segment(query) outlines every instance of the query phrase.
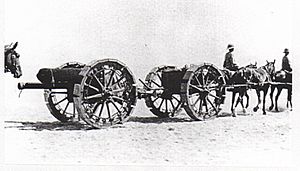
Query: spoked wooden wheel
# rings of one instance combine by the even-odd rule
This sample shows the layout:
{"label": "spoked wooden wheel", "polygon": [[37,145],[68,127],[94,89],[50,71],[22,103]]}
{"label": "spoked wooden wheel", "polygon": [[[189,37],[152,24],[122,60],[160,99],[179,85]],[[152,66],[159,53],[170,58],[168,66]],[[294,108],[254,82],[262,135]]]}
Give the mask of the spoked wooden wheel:
{"label": "spoked wooden wheel", "polygon": [[90,125],[97,128],[108,126],[126,121],[131,113],[136,102],[136,89],[135,80],[132,73],[125,65],[120,62],[116,60],[110,59],[105,59],[96,61],[86,66],[80,74],[83,78],[81,84],[75,84],[74,95],[74,99],[78,113],[83,120]]}
{"label": "spoked wooden wheel", "polygon": [[45,89],[44,91],[44,95],[47,107],[53,116],[60,121],[63,122],[73,121],[78,115],[75,109],[74,102],[73,104],[73,99],[68,99],[68,93],[66,89]]}
{"label": "spoked wooden wheel", "polygon": [[[75,118],[78,117],[77,110],[76,112],[75,106],[72,95],[73,87],[70,87],[71,90],[63,89],[45,89],[44,92],[44,96],[46,104],[51,114],[57,119],[62,122],[75,121]],[[64,64],[57,68],[60,68],[58,69],[65,68],[81,68],[85,65],[77,62],[70,62]]]}
{"label": "spoked wooden wheel", "polygon": [[161,67],[156,67],[152,69],[150,73],[146,76],[145,82],[147,86],[143,88],[146,89],[151,88],[152,93],[148,95],[145,99],[146,105],[154,115],[164,118],[165,117],[174,117],[175,113],[181,108],[181,98],[179,94],[174,94],[169,90],[165,88],[162,82],[162,72],[167,70],[170,69],[176,69],[176,67],[172,66],[159,66]]}
{"label": "spoked wooden wheel", "polygon": [[225,84],[225,80],[222,74],[214,65],[210,64],[203,64],[203,65],[191,67],[186,73],[181,87],[182,94],[181,94],[184,104],[184,108],[190,117],[196,120],[202,120],[207,119],[218,114],[222,93],[221,95],[221,90]]}

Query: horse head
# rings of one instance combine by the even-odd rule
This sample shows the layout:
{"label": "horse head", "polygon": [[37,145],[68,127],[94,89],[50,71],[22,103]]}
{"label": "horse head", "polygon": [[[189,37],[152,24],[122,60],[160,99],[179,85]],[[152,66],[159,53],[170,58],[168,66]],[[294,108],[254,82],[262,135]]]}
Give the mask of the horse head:
{"label": "horse head", "polygon": [[270,62],[266,60],[267,63],[264,67],[264,68],[268,74],[272,77],[275,73],[275,60],[276,62],[275,58],[273,62]]}
{"label": "horse head", "polygon": [[237,76],[240,77],[241,80],[243,80],[243,82],[249,82],[251,80],[253,72],[253,69],[257,69],[257,62],[253,63],[255,64],[250,63],[250,64],[245,66],[245,67],[240,68],[236,73]]}
{"label": "horse head", "polygon": [[9,71],[13,74],[15,78],[18,78],[22,76],[22,72],[19,59],[20,56],[15,50],[18,44],[18,42],[14,43],[16,44],[7,45],[4,47],[5,55],[5,72],[9,72]]}

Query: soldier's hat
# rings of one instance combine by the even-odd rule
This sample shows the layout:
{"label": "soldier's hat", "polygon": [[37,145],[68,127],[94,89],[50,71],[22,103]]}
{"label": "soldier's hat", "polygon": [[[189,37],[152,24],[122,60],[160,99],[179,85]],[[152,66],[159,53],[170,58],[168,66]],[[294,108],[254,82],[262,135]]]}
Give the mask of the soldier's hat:
{"label": "soldier's hat", "polygon": [[229,50],[230,49],[234,49],[234,46],[232,44],[228,44],[227,49]]}
{"label": "soldier's hat", "polygon": [[289,50],[286,48],[285,48],[283,53],[289,53]]}

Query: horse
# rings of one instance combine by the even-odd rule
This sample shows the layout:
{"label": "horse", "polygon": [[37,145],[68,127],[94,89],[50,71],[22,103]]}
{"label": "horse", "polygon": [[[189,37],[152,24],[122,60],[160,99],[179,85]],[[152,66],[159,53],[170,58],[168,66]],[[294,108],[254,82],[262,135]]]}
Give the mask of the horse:
{"label": "horse", "polygon": [[[272,110],[274,107],[273,95],[275,90],[276,87],[277,89],[277,93],[275,97],[275,111],[279,112],[278,107],[278,99],[281,93],[282,89],[287,89],[287,108],[289,108],[289,103],[291,108],[292,108],[292,73],[288,71],[282,70],[275,72],[274,76],[273,77],[273,81],[275,84],[271,84],[271,91],[270,93],[271,105],[268,110]],[[277,82],[279,84],[276,84]]]}
{"label": "horse", "polygon": [[4,54],[5,58],[4,63],[5,61],[5,67],[4,72],[11,72],[14,76],[16,78],[20,78],[22,76],[22,72],[19,59],[20,56],[15,50],[18,44],[18,42],[14,43],[9,44],[11,45],[5,45],[4,48]]}
{"label": "horse", "polygon": [[258,99],[258,103],[253,109],[254,112],[257,112],[259,108],[259,106],[261,102],[261,97],[260,92],[263,91],[263,105],[262,112],[263,110],[263,115],[266,115],[265,105],[266,97],[268,90],[272,81],[272,76],[274,75],[275,71],[275,63],[276,59],[272,62],[267,61],[266,60],[267,64],[263,66],[256,69],[252,68],[245,68],[245,75],[250,82],[249,81],[250,87],[251,89],[255,89]]}
{"label": "horse", "polygon": [[[232,116],[236,118],[236,114],[235,109],[239,103],[240,103],[243,109],[243,113],[246,113],[246,108],[248,108],[249,104],[249,96],[247,92],[248,88],[246,83],[250,81],[246,78],[248,78],[245,71],[248,68],[256,69],[257,67],[257,63],[253,64],[250,63],[250,64],[244,67],[237,69],[239,70],[235,72],[228,81],[229,85],[230,84],[234,86],[228,91],[232,91],[232,99],[231,108]],[[247,101],[246,106],[244,106],[243,99],[244,95],[246,97]],[[237,101],[236,99],[236,103],[234,106],[235,101],[235,97],[238,92],[239,95]]]}

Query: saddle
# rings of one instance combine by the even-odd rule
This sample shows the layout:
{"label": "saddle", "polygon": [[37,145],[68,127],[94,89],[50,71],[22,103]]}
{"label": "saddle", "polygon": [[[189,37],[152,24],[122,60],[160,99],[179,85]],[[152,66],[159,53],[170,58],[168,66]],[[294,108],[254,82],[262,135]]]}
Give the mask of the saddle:
{"label": "saddle", "polygon": [[225,75],[225,79],[226,81],[230,80],[230,78],[234,75],[236,71],[232,71],[228,69],[224,68],[225,69],[221,70],[224,74]]}

